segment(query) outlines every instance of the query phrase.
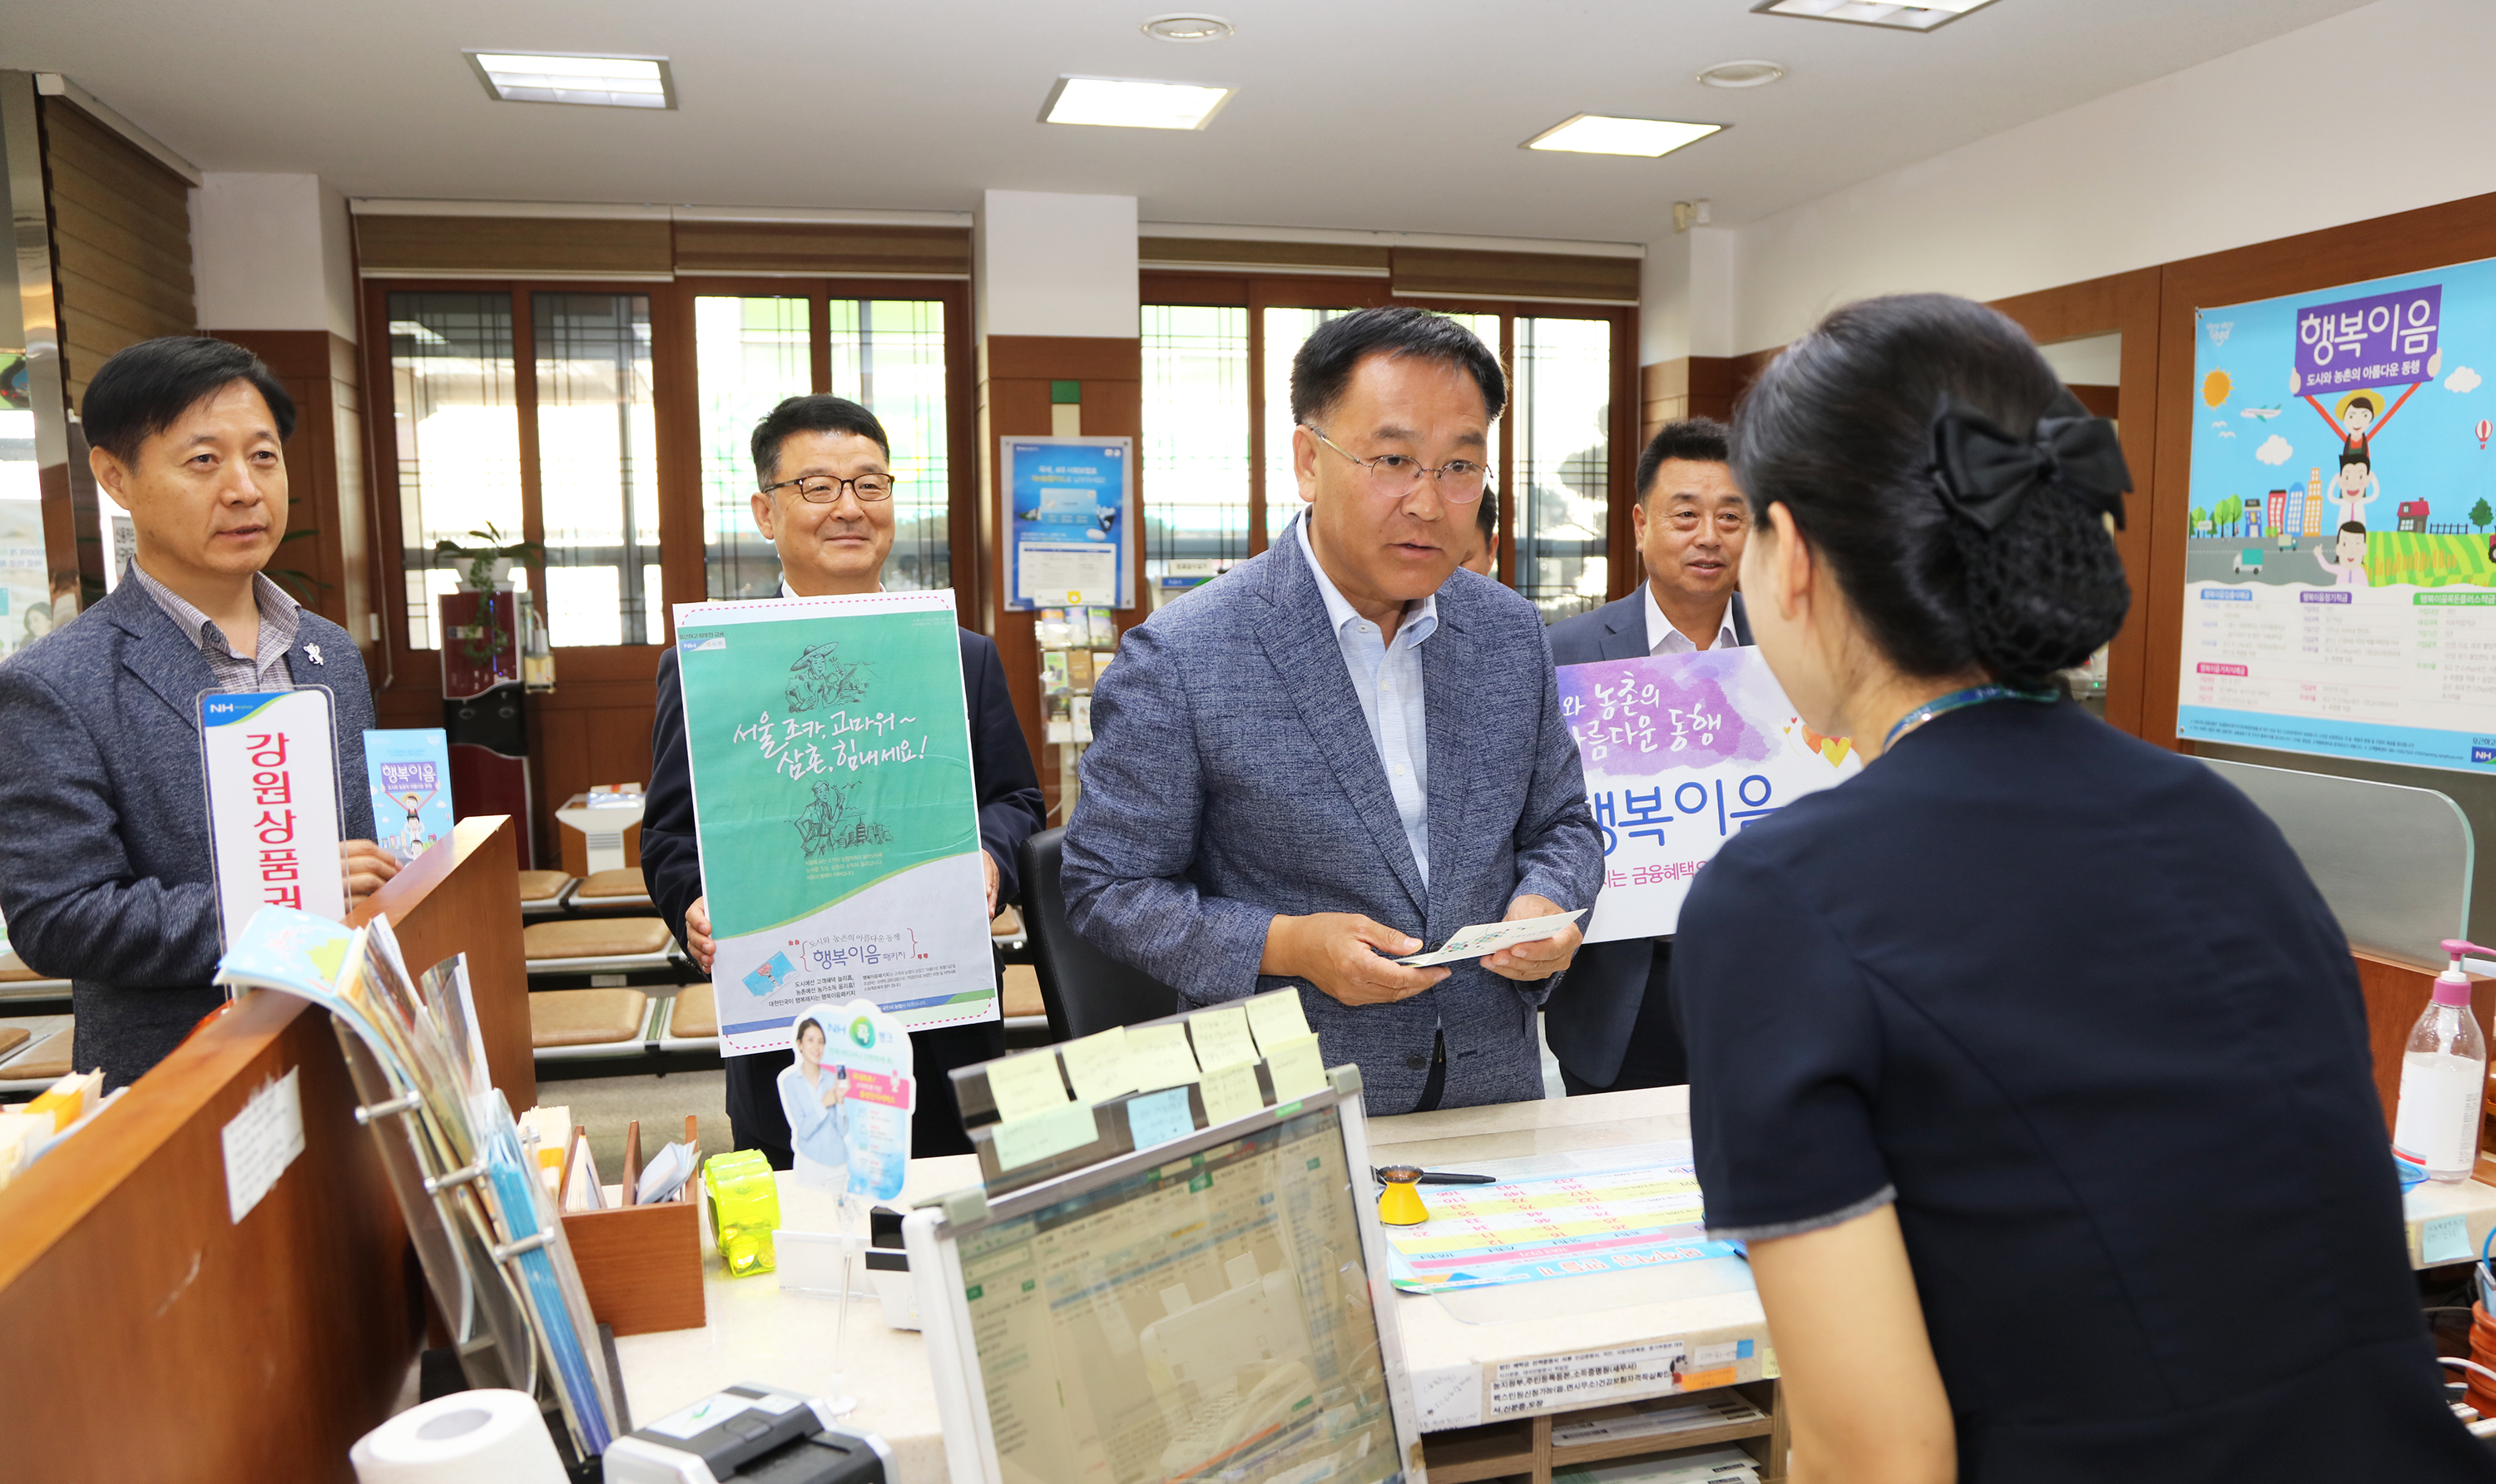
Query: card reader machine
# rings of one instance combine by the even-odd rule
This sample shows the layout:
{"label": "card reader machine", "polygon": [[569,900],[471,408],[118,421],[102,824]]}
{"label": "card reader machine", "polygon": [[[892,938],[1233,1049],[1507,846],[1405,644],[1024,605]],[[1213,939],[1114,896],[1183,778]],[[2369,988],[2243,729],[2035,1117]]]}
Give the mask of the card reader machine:
{"label": "card reader machine", "polygon": [[733,1386],[613,1441],[603,1457],[606,1484],[881,1484],[892,1477],[889,1453],[880,1437],[838,1425],[806,1397],[769,1386],[750,1383]]}

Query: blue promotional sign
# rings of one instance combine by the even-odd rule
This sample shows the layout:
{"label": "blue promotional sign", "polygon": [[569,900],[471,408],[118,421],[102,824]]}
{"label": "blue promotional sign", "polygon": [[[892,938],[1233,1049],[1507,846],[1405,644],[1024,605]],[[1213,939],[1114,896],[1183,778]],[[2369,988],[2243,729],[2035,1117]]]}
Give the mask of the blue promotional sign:
{"label": "blue promotional sign", "polygon": [[1010,437],[1000,439],[1006,506],[1008,607],[1022,609],[1068,606],[1132,606],[1135,601],[1132,547],[1135,505],[1132,440],[1125,438],[1070,438]]}

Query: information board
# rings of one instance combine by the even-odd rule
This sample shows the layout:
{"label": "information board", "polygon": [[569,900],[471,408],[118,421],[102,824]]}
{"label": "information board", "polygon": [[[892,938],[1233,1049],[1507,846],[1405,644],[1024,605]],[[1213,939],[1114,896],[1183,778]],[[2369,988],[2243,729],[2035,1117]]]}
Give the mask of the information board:
{"label": "information board", "polygon": [[2177,735],[2292,752],[2477,772],[2496,770],[2496,457],[2488,448],[2496,416],[2496,260],[2198,312]]}
{"label": "information board", "polygon": [[1008,607],[1132,606],[1136,601],[1131,552],[1133,518],[1132,439],[1008,437],[1000,439],[1000,466],[1005,472]]}

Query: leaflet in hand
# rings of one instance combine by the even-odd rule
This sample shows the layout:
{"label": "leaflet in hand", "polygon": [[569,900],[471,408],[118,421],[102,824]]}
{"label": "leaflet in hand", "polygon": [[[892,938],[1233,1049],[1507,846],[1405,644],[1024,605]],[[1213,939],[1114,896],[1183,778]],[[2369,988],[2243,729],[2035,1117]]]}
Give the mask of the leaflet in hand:
{"label": "leaflet in hand", "polygon": [[1398,959],[1394,962],[1410,967],[1427,967],[1478,958],[1516,944],[1554,938],[1585,913],[1579,911],[1513,921],[1480,924],[1459,929],[1437,950]]}

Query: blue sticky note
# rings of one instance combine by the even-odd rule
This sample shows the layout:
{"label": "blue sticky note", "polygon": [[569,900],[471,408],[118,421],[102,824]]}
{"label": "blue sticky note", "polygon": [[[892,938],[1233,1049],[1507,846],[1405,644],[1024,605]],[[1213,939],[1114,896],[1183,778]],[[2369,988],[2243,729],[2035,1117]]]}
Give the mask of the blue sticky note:
{"label": "blue sticky note", "polygon": [[1142,1149],[1182,1137],[1196,1129],[1190,1104],[1189,1088],[1182,1086],[1131,1098],[1127,1103],[1128,1121],[1135,1148]]}
{"label": "blue sticky note", "polygon": [[2421,1264],[2427,1266],[2470,1260],[2473,1255],[2465,1214],[2452,1214],[2426,1220],[2421,1228]]}
{"label": "blue sticky note", "polygon": [[1736,1352],[1736,1359],[1751,1359],[1754,1353],[1754,1342],[1748,1339],[1744,1339],[1737,1342]]}

